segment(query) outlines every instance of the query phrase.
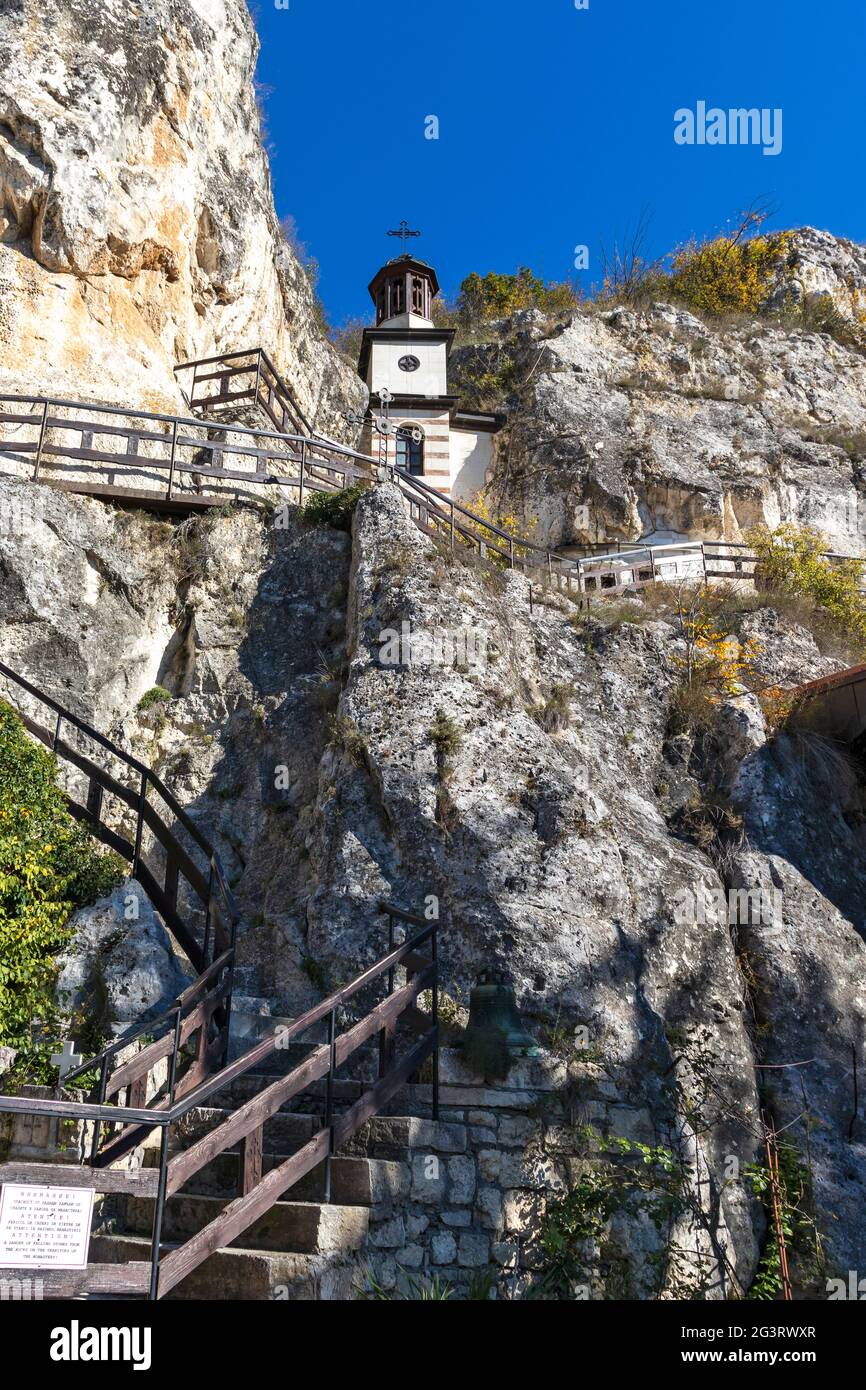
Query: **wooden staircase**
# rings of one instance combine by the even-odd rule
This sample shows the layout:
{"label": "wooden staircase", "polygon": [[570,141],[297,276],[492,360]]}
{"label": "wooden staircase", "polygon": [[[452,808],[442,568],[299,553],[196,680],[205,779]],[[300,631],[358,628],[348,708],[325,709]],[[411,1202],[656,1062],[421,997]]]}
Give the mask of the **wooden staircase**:
{"label": "wooden staircase", "polygon": [[[417,929],[412,937],[291,1025],[273,1032],[179,1097],[186,1068],[196,1070],[199,1048],[186,1055],[177,1043],[168,1058],[165,1040],[181,1035],[176,1018],[152,1025],[161,1036],[124,1061],[112,1052],[105,1098],[125,1096],[126,1104],[0,1095],[0,1114],[92,1126],[81,1164],[0,1162],[0,1182],[87,1187],[101,1196],[88,1269],[44,1274],[46,1297],[167,1297],[215,1297],[225,1273],[226,1287],[243,1288],[251,1259],[257,1272],[249,1289],[275,1289],[288,1270],[314,1284],[333,1268],[347,1271],[367,1232],[367,1211],[390,1191],[395,1177],[389,1165],[338,1152],[389,1106],[429,1057],[433,1059],[433,1112],[438,1115],[438,1021],[437,926],[384,903],[393,942],[400,922]],[[363,1002],[366,990],[384,985],[385,997],[371,1007]],[[431,990],[431,1014],[417,1009],[418,996]],[[103,1058],[86,1064],[106,1075]],[[326,1039],[308,1036],[324,1027]],[[26,1271],[12,1271],[6,1277],[23,1278]],[[338,1076],[349,1063],[354,1075]]]}
{"label": "wooden staircase", "polygon": [[[40,1161],[17,1161],[13,1142],[9,1159],[0,1163],[0,1183],[89,1188],[100,1196],[99,1224],[86,1270],[46,1271],[43,1280],[47,1297],[163,1297],[181,1286],[212,1257],[227,1250],[231,1268],[242,1237],[258,1251],[261,1270],[265,1251],[312,1259],[350,1254],[364,1237],[366,1204],[373,1202],[381,1171],[339,1157],[339,1150],[387,1106],[430,1057],[434,1063],[434,1109],[438,1108],[438,992],[437,925],[387,903],[379,906],[388,923],[389,949],[382,959],[295,1021],[261,1012],[259,1039],[231,1032],[237,913],[217,852],[155,774],[3,664],[0,678],[30,734],[51,749],[65,770],[69,811],[125,858],[198,970],[199,975],[159,1019],[148,1019],[66,1075],[66,1093],[0,1095],[2,1123],[55,1136]],[[60,1131],[64,1123],[78,1135],[75,1164]],[[69,1096],[69,1087],[85,1081],[93,1090],[85,1100]],[[430,991],[432,1012],[424,1013],[416,1006],[423,991]],[[5,1278],[27,1277],[27,1271],[6,1270]]]}
{"label": "wooden staircase", "polygon": [[[361,1253],[368,1235],[370,1208],[403,1196],[405,1164],[361,1156],[333,1156],[328,1174],[325,1163],[311,1169],[233,1242],[210,1255],[167,1295],[170,1299],[247,1300],[290,1298],[325,1299],[350,1297],[358,1281]],[[167,1257],[205,1228],[222,1218],[242,1184],[244,1156],[242,1143],[236,1143],[206,1163],[166,1205],[163,1224],[162,1257]],[[92,1248],[93,1257],[104,1263],[148,1263],[156,1198],[126,1193],[105,1198]],[[262,1173],[268,1175],[321,1135],[325,1122],[323,1090],[299,1111],[289,1103],[274,1114],[262,1154]],[[252,1073],[214,1097],[216,1104],[191,1112],[171,1140],[170,1161],[181,1156],[198,1140],[218,1130],[240,1107],[274,1080],[270,1073]],[[349,1102],[360,1099],[361,1082],[342,1082],[336,1087],[339,1100]],[[159,1151],[151,1146],[143,1154],[145,1171],[159,1166]]]}

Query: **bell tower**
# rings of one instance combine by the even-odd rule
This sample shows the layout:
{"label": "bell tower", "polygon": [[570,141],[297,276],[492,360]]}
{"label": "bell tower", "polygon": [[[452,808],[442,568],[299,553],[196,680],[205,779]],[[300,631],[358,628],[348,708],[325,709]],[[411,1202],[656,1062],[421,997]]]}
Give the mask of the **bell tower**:
{"label": "bell tower", "polygon": [[404,254],[382,267],[368,288],[376,309],[376,327],[387,324],[395,328],[433,328],[432,310],[433,301],[440,291],[435,269],[408,254]]}
{"label": "bell tower", "polygon": [[[404,221],[398,230],[387,234],[402,241],[403,253],[382,266],[368,286],[375,310],[375,326],[364,330],[358,370],[370,390],[373,417],[379,414],[384,393],[396,433],[386,437],[376,433],[373,418],[364,423],[361,449],[423,480],[431,487],[448,495],[465,496],[483,486],[487,463],[492,458],[489,435],[501,426],[500,417],[468,415],[458,410],[458,398],[448,393],[448,360],[456,330],[435,324],[434,303],[441,287],[434,267],[405,251],[407,240],[421,235]],[[486,449],[474,438],[479,432],[488,434]]]}

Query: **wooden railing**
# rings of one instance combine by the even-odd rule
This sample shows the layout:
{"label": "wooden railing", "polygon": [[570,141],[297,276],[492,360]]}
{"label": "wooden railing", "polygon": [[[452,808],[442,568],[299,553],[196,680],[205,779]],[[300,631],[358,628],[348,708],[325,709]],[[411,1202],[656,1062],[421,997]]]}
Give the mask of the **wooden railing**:
{"label": "wooden railing", "polygon": [[479,517],[467,507],[452,499],[445,498],[416,475],[394,468],[392,472],[406,502],[411,519],[424,531],[445,541],[453,548],[458,545],[472,549],[483,559],[491,558],[513,569],[519,569],[528,575],[537,574],[564,587],[579,583],[579,561],[565,557],[550,549],[514,535],[495,524]]}
{"label": "wooden railing", "polygon": [[[760,558],[749,544],[720,541],[686,541],[655,544],[639,541],[609,540],[574,548],[586,552],[578,556],[565,556],[518,536],[482,518],[458,502],[445,497],[416,476],[395,468],[393,474],[406,500],[410,515],[420,528],[453,546],[460,544],[495,562],[565,589],[604,598],[622,587],[639,588],[665,579],[664,565],[679,556],[694,559],[677,578],[745,580],[754,582],[760,579]],[[854,560],[862,566],[866,583],[866,559],[827,551],[822,557],[831,563]]]}
{"label": "wooden railing", "polygon": [[[224,502],[227,496],[205,497],[201,488],[206,479],[233,484],[229,497],[243,484],[256,489],[269,485],[297,490],[297,499],[302,505],[306,491],[335,491],[375,478],[375,461],[333,441],[277,431],[255,430],[239,425],[38,396],[0,395],[0,452],[19,464],[32,465],[32,478],[65,489],[123,501],[124,495],[172,510]],[[124,490],[123,481],[137,483],[136,490]]]}
{"label": "wooden railing", "polygon": [[[192,409],[201,409],[209,412],[221,406],[237,407],[246,403],[261,406],[277,430],[285,434],[312,435],[313,429],[300,407],[294,394],[277,371],[265,350],[259,347],[179,364],[174,371],[184,381],[188,381],[187,398]],[[191,378],[183,375],[192,372]]]}
{"label": "wooden railing", "polygon": [[[48,1297],[68,1297],[75,1293],[137,1294],[162,1299],[212,1253],[237,1239],[307,1173],[325,1164],[325,1200],[330,1201],[330,1159],[353,1134],[381,1111],[432,1055],[433,1061],[433,1116],[438,1119],[438,988],[437,925],[386,902],[379,905],[390,921],[388,954],[341,989],[210,1076],[186,1087],[182,1098],[171,1076],[162,1097],[148,1107],[132,1102],[145,1065],[150,1069],[167,1054],[164,1040],[141,1052],[132,1064],[119,1067],[99,1103],[0,1096],[0,1113],[94,1123],[96,1136],[87,1166],[0,1163],[0,1180],[89,1187],[99,1193],[124,1193],[154,1199],[150,1264],[90,1265],[87,1270],[47,1275],[44,1282]],[[209,1163],[239,1143],[239,1195],[219,1215],[182,1244],[164,1253],[161,1240],[166,1204]],[[327,1036],[285,1075],[277,1077],[191,1146],[171,1156],[171,1129],[231,1084],[255,1073],[323,1021]],[[295,1153],[264,1173],[265,1127],[289,1101],[323,1080],[326,1088],[322,1128]],[[378,1036],[378,1076],[346,1112],[336,1113],[333,1082],[340,1067]],[[159,1167],[131,1173],[105,1167],[158,1131],[160,1139]],[[338,1032],[340,1010],[359,1014],[358,995],[377,982],[385,982],[385,997]],[[397,1027],[403,1020],[417,1039],[397,1057]],[[196,1015],[191,991],[175,1008],[189,1023]],[[396,923],[418,928],[407,942],[394,946]],[[419,994],[429,989],[433,1005],[428,1015],[416,1007]],[[187,1025],[175,1024],[175,1057]],[[101,1142],[101,1132],[119,1127],[120,1134]],[[126,1104],[106,1103],[126,1089]],[[406,970],[406,983],[397,986],[396,970]],[[11,1279],[21,1272],[4,1271]],[[210,981],[198,980],[196,990]]]}

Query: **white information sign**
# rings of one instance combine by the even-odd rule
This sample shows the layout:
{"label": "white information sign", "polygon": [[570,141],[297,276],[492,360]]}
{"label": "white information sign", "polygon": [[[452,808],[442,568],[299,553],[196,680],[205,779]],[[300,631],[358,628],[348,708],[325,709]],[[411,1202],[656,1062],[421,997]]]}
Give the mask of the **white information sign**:
{"label": "white information sign", "polygon": [[68,1188],[6,1183],[0,1190],[0,1268],[35,1269],[86,1269],[95,1193],[93,1189]]}

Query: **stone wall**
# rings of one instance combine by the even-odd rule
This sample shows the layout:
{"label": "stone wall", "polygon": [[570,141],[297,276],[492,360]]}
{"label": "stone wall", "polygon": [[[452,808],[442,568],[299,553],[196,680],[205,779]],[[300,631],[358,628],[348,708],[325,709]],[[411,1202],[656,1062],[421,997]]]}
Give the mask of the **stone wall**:
{"label": "stone wall", "polygon": [[[568,1062],[548,1052],[514,1062],[504,1080],[490,1083],[467,1069],[457,1049],[442,1052],[439,1124],[430,1120],[431,1087],[414,1087],[413,1103],[420,1117],[379,1118],[349,1150],[400,1164],[400,1188],[372,1209],[368,1240],[359,1260],[358,1289],[371,1280],[395,1298],[416,1283],[427,1287],[437,1275],[459,1297],[523,1298],[540,1289],[548,1260],[540,1239],[547,1203],[566,1194],[594,1163],[586,1157],[588,1132],[648,1144],[659,1142],[650,1110],[633,1105],[595,1062]],[[638,1235],[633,1222],[626,1236],[623,1212],[605,1236],[602,1250],[586,1242],[584,1275],[572,1285],[572,1296],[579,1299],[645,1296],[648,1272],[658,1267],[645,1259],[661,1248],[649,1230]],[[707,1248],[690,1270],[696,1284],[709,1284],[709,1297],[724,1298],[729,1291],[728,1275]],[[696,1231],[680,1229],[673,1244],[693,1252]],[[682,1274],[683,1265],[674,1258],[673,1269]]]}

